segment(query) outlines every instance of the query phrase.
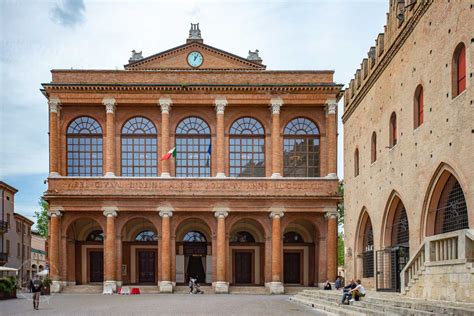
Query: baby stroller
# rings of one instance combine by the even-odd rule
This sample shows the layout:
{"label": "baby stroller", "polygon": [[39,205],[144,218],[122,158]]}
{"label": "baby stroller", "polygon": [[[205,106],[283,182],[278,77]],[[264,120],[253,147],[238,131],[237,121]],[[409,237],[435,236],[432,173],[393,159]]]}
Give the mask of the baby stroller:
{"label": "baby stroller", "polygon": [[193,294],[204,294],[204,292],[200,289],[200,285],[197,282],[197,278],[193,278],[191,277],[189,282],[190,292],[188,293]]}

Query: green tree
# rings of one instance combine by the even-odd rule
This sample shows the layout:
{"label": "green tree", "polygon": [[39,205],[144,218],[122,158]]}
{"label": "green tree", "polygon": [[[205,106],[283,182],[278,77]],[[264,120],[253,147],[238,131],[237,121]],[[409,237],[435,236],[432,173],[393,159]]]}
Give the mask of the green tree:
{"label": "green tree", "polygon": [[36,227],[39,233],[42,237],[47,238],[48,236],[48,203],[42,198],[40,198],[38,203],[40,207],[40,210],[34,212],[34,216],[36,219]]}
{"label": "green tree", "polygon": [[344,221],[344,182],[342,179],[339,183],[338,191],[341,198],[341,200],[339,204],[338,205],[338,223],[343,229]]}
{"label": "green tree", "polygon": [[344,266],[344,236],[342,232],[341,231],[338,235],[338,239],[337,256],[337,263],[338,267],[340,266]]}

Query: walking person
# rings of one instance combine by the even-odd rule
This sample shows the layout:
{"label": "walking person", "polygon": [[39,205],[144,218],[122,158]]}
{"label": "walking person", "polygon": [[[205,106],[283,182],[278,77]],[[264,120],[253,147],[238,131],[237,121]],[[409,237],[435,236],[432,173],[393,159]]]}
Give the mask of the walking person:
{"label": "walking person", "polygon": [[33,279],[30,282],[30,291],[32,294],[33,302],[33,306],[35,310],[38,310],[39,309],[39,305],[41,290],[43,286],[43,284],[41,280],[39,279],[38,275],[35,275]]}

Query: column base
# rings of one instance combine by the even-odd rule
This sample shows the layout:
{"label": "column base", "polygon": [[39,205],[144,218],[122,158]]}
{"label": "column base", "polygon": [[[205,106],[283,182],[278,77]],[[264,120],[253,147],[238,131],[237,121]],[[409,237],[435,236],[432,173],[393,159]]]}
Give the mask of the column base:
{"label": "column base", "polygon": [[266,283],[265,286],[268,290],[270,294],[284,294],[284,287],[282,282],[268,282],[270,283]]}
{"label": "column base", "polygon": [[60,177],[60,176],[58,172],[50,172],[49,174],[49,178],[55,178]]}
{"label": "column base", "polygon": [[122,287],[123,283],[123,281],[116,281],[117,287]]}
{"label": "column base", "polygon": [[116,292],[117,290],[117,285],[116,281],[104,281],[103,288],[103,294],[112,294]]}
{"label": "column base", "polygon": [[226,178],[226,177],[225,173],[217,173],[216,176],[216,178]]}
{"label": "column base", "polygon": [[171,178],[170,173],[166,172],[162,172],[160,177],[163,178],[170,178],[170,176]]}
{"label": "column base", "polygon": [[213,284],[215,294],[228,294],[229,292],[229,284],[228,282],[218,281],[217,282],[213,282],[212,286]]}
{"label": "column base", "polygon": [[273,173],[271,176],[271,178],[282,178],[281,174],[279,173]]}
{"label": "column base", "polygon": [[161,281],[157,284],[159,285],[159,289],[160,293],[173,293],[173,283],[170,281]]}
{"label": "column base", "polygon": [[337,174],[335,173],[330,173],[324,178],[333,179],[338,179]]}
{"label": "column base", "polygon": [[105,177],[112,178],[110,177],[115,177],[115,174],[112,172],[108,172],[103,176]]}
{"label": "column base", "polygon": [[60,293],[62,289],[62,282],[60,281],[52,281],[52,283],[50,289],[51,293]]}

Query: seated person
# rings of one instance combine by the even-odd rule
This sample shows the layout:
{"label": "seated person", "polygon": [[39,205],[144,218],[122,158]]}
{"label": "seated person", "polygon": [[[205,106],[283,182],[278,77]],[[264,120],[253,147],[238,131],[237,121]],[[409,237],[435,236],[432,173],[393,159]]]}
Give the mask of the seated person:
{"label": "seated person", "polygon": [[331,290],[332,288],[331,284],[330,283],[328,279],[323,285],[324,290]]}
{"label": "seated person", "polygon": [[[352,294],[351,290],[355,289],[357,286],[353,279],[352,279],[348,285],[343,288],[343,293],[342,295],[340,304],[345,304],[349,304],[349,300],[352,299]],[[346,302],[347,300],[347,303]]]}
{"label": "seated person", "polygon": [[366,291],[364,287],[362,286],[361,281],[362,280],[357,280],[357,286],[353,289],[350,290],[351,294],[352,292],[352,297],[356,300],[354,301],[359,301],[360,299],[360,297],[364,297],[366,293]]}

